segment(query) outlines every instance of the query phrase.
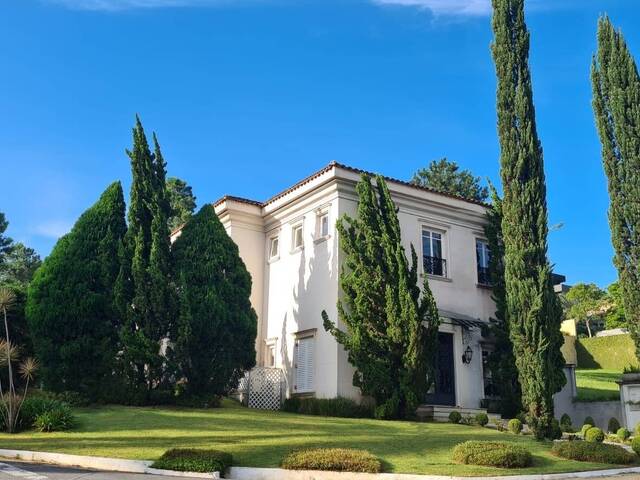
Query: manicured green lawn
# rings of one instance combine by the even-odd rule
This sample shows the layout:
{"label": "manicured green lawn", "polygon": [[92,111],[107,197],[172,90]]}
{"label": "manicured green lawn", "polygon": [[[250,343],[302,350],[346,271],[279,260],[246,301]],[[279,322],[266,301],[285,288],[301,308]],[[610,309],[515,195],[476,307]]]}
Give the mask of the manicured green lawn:
{"label": "manicured green lawn", "polygon": [[217,448],[234,454],[234,464],[242,466],[276,467],[287,452],[295,448],[317,446],[349,447],[366,449],[384,460],[386,470],[395,472],[452,475],[506,475],[515,472],[493,468],[457,465],[451,463],[451,450],[458,443],[468,440],[500,440],[523,444],[536,456],[534,465],[517,473],[546,473],[605,468],[604,465],[563,460],[550,455],[550,442],[537,442],[528,436],[517,436],[485,428],[445,424],[346,419],[306,416],[277,412],[250,410],[225,401],[224,408],[207,410],[159,408],[107,407],[78,410],[79,427],[74,431],[47,434],[30,432],[14,435],[0,434],[0,448],[7,448],[46,451],[137,459],[156,459],[167,449],[173,447]]}
{"label": "manicured green lawn", "polygon": [[578,390],[577,400],[591,402],[595,401],[612,401],[619,400],[619,387],[615,382],[620,379],[622,372],[616,370],[592,369],[582,369],[576,371],[576,379]]}

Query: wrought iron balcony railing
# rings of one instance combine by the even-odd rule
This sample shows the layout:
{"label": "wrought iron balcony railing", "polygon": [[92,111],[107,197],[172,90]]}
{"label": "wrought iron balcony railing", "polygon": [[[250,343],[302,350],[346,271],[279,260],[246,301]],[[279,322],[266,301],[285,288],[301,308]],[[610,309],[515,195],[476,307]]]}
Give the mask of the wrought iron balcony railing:
{"label": "wrought iron balcony railing", "polygon": [[491,278],[490,271],[488,267],[482,267],[478,266],[478,284],[488,286],[492,285],[491,284]]}
{"label": "wrought iron balcony railing", "polygon": [[423,260],[424,272],[427,274],[444,277],[447,277],[446,260],[442,258],[436,257],[427,256],[423,256]]}

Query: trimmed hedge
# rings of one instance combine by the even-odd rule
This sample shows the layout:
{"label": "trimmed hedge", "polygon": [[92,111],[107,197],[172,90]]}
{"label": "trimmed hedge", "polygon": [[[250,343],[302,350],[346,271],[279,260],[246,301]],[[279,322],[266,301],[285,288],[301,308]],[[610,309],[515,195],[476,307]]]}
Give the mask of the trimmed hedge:
{"label": "trimmed hedge", "polygon": [[616,435],[618,439],[624,442],[625,441],[631,436],[631,432],[627,429],[623,427],[622,427],[617,430]]}
{"label": "trimmed hedge", "polygon": [[557,456],[567,459],[585,462],[590,462],[620,465],[625,465],[634,463],[638,457],[619,446],[608,444],[587,442],[583,441],[570,441],[566,442],[555,442],[552,448],[552,453]]}
{"label": "trimmed hedge", "polygon": [[306,449],[294,451],[285,456],[281,463],[281,468],[292,470],[319,470],[345,472],[378,473],[382,471],[382,465],[381,461],[370,453],[364,450],[332,448],[319,448],[315,449]]}
{"label": "trimmed hedge", "polygon": [[310,397],[308,398],[293,397],[286,399],[283,403],[282,410],[290,413],[294,413],[310,415],[349,418],[374,418],[374,408],[370,405],[359,404],[353,400],[341,397],[330,399],[326,399]]}
{"label": "trimmed hedge", "polygon": [[167,451],[157,460],[152,464],[152,468],[179,471],[200,472],[202,473],[219,472],[223,475],[226,470],[232,465],[232,455],[228,453],[216,450],[206,449],[187,449],[176,448]]}
{"label": "trimmed hedge", "polygon": [[458,424],[460,423],[462,419],[462,415],[457,411],[453,411],[448,415],[449,422],[454,424]]}
{"label": "trimmed hedge", "polygon": [[640,455],[640,436],[636,436],[638,437],[634,437],[631,443],[631,446],[633,450],[636,454]]}
{"label": "trimmed hedge", "polygon": [[469,465],[473,465],[488,466],[502,468],[522,468],[531,465],[532,461],[531,453],[523,447],[514,444],[501,442],[475,441],[468,441],[457,445],[454,449],[452,457],[454,462]]}
{"label": "trimmed hedge", "polygon": [[509,420],[507,428],[510,432],[516,434],[520,434],[523,428],[523,426],[522,421],[516,418]]}
{"label": "trimmed hedge", "polygon": [[613,417],[609,419],[608,426],[608,432],[612,433],[616,433],[620,428],[621,427],[619,421],[614,417]]}
{"label": "trimmed hedge", "polygon": [[586,431],[584,438],[588,442],[592,442],[601,443],[604,441],[605,435],[601,429],[597,427],[592,427]]}
{"label": "trimmed hedge", "polygon": [[586,423],[582,426],[580,433],[582,437],[585,437],[587,431],[595,426],[592,425],[594,424]]}
{"label": "trimmed hedge", "polygon": [[605,369],[622,371],[626,367],[630,365],[637,365],[638,363],[635,353],[635,346],[629,334],[602,337],[581,338],[576,341],[576,348],[578,367],[584,369]]}
{"label": "trimmed hedge", "polygon": [[487,425],[489,423],[489,419],[487,414],[485,413],[477,413],[475,417],[475,422],[479,425],[483,427]]}

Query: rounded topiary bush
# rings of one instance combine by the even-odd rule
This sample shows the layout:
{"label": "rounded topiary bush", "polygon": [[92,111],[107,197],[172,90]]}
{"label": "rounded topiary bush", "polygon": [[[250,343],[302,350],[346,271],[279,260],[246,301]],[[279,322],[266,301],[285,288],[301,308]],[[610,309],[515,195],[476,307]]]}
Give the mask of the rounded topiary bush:
{"label": "rounded topiary bush", "polygon": [[583,424],[588,424],[594,426],[596,426],[594,419],[590,416],[587,416],[584,421]]}
{"label": "rounded topiary bush", "polygon": [[223,474],[232,464],[232,455],[228,453],[210,449],[189,449],[177,448],[168,450],[157,460],[152,464],[152,468],[169,470],[208,473],[217,471]]}
{"label": "rounded topiary bush", "polygon": [[582,437],[584,438],[586,434],[586,433],[589,429],[593,428],[593,425],[591,424],[584,424],[582,427],[580,432]]}
{"label": "rounded topiary bush", "polygon": [[479,425],[483,427],[487,425],[489,423],[489,419],[487,414],[485,413],[477,413],[475,417],[475,422]]}
{"label": "rounded topiary bush", "polygon": [[563,431],[567,432],[571,432],[572,430],[572,421],[569,415],[565,413],[561,417],[560,421],[560,425]]}
{"label": "rounded topiary bush", "polygon": [[469,465],[473,465],[488,466],[502,468],[521,468],[529,466],[532,461],[531,453],[523,447],[514,444],[501,442],[468,441],[457,445],[454,449],[452,458],[454,462]]}
{"label": "rounded topiary bush", "polygon": [[631,434],[628,429],[627,429],[623,427],[617,430],[616,435],[618,439],[624,442],[625,441],[629,438]]}
{"label": "rounded topiary bush", "polygon": [[604,441],[605,435],[603,431],[599,428],[597,427],[593,427],[589,429],[588,429],[585,434],[585,441],[590,442],[595,443],[593,442],[601,443]]}
{"label": "rounded topiary bush", "polygon": [[509,431],[515,434],[518,434],[522,432],[523,426],[522,422],[519,419],[515,418],[509,421],[507,427]]}
{"label": "rounded topiary bush", "polygon": [[618,420],[613,417],[609,419],[608,424],[608,432],[612,433],[616,433],[620,428],[620,424]]}
{"label": "rounded topiary bush", "polygon": [[462,419],[462,415],[457,411],[452,411],[449,415],[449,422],[454,424],[458,424],[460,423]]}
{"label": "rounded topiary bush", "polygon": [[552,448],[552,453],[557,456],[567,459],[585,462],[601,463],[619,465],[627,465],[635,462],[637,457],[620,446],[608,444],[584,442],[585,441],[572,441],[568,442],[555,442]]}
{"label": "rounded topiary bush", "polygon": [[635,436],[632,441],[631,446],[633,450],[636,454],[640,455],[640,436]]}

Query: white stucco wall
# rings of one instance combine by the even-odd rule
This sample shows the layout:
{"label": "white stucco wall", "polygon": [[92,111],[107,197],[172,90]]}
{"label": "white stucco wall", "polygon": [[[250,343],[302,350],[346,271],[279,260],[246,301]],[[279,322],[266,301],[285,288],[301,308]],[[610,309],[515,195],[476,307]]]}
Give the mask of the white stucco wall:
{"label": "white stucco wall", "polygon": [[[294,354],[296,338],[302,331],[315,337],[314,366],[314,395],[323,398],[342,396],[359,399],[359,391],[352,384],[354,369],[348,362],[346,353],[322,327],[321,311],[325,309],[331,319],[338,322],[336,305],[339,291],[339,268],[341,258],[335,226],[336,220],[343,214],[355,215],[357,204],[355,186],[360,174],[351,170],[335,167],[312,177],[261,206],[228,200],[215,207],[227,230],[239,247],[240,253],[253,279],[251,300],[259,318],[259,333],[257,341],[258,365],[264,365],[267,344],[276,344],[276,365],[285,371],[289,394],[294,393]],[[485,322],[495,310],[489,289],[477,286],[475,239],[483,237],[484,207],[390,181],[389,188],[398,207],[403,240],[408,254],[412,242],[421,258],[421,233],[423,227],[435,228],[443,233],[444,257],[447,261],[448,274],[446,279],[430,277],[429,284],[439,308]],[[465,337],[460,326],[443,323],[440,331],[454,333],[454,352],[456,399],[459,407],[478,408],[483,394],[481,337],[478,328]],[[330,223],[329,237],[318,239],[318,212],[328,212]],[[292,246],[292,228],[300,222],[303,226],[304,248],[293,251]],[[279,257],[272,259],[268,258],[271,237],[279,236]],[[462,355],[468,344],[473,349],[473,361],[469,366],[462,363]]]}

